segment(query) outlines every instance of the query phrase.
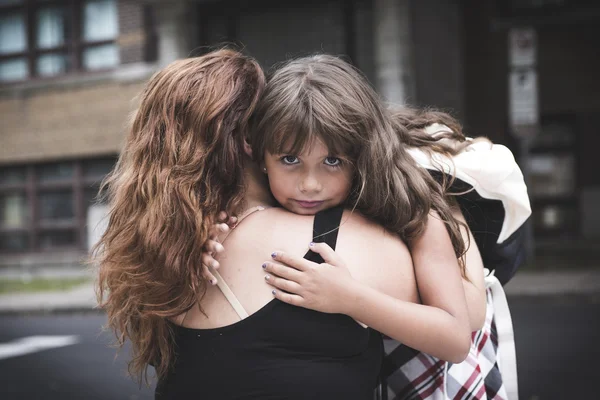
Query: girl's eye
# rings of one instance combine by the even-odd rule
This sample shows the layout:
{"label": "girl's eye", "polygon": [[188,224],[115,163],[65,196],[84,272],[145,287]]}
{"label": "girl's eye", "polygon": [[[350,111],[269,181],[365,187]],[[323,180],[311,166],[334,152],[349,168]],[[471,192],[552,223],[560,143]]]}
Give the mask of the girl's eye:
{"label": "girl's eye", "polygon": [[329,166],[338,166],[341,164],[341,160],[339,158],[333,157],[327,157],[325,160],[325,164]]}
{"label": "girl's eye", "polygon": [[285,164],[290,165],[297,164],[298,162],[298,158],[295,156],[290,155],[286,155],[286,156],[281,157],[281,161]]}

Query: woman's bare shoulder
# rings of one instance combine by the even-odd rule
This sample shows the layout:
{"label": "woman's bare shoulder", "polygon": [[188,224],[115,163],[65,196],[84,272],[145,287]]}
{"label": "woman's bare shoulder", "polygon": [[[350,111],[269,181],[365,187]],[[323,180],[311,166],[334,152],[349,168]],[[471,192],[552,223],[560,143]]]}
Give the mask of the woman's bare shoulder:
{"label": "woman's bare shoulder", "polygon": [[378,243],[383,246],[390,246],[390,250],[395,249],[399,251],[409,250],[401,238],[395,234],[386,230],[385,228],[364,216],[363,214],[355,210],[345,210],[342,218],[341,231],[345,230],[355,235],[360,235],[364,240],[370,244],[374,244]]}
{"label": "woman's bare shoulder", "polygon": [[346,262],[355,278],[388,295],[408,301],[417,301],[416,285],[414,277],[414,271],[411,254],[406,244],[396,235],[386,230],[381,226],[355,211],[345,211],[338,239],[337,249]]}
{"label": "woman's bare shoulder", "polygon": [[411,262],[410,252],[406,244],[400,237],[395,234],[388,231],[380,225],[372,221],[357,211],[346,210],[343,215],[339,233],[340,242],[344,247],[343,242],[349,243],[352,246],[359,246],[367,251],[372,257],[383,260],[388,260],[393,259],[397,261],[402,261]]}
{"label": "woman's bare shoulder", "polygon": [[271,208],[267,208],[261,211],[257,211],[243,218],[233,230],[227,240],[230,248],[233,243],[244,248],[250,246],[257,248],[262,248],[287,250],[295,249],[293,243],[300,241],[306,247],[312,238],[311,234],[314,217],[294,214],[282,208],[276,207]]}
{"label": "woman's bare shoulder", "polygon": [[293,231],[299,226],[308,225],[312,225],[315,216],[308,216],[295,214],[281,207],[270,207],[258,212],[253,213],[244,219],[244,222],[248,228],[254,228],[259,227],[264,230],[266,229],[279,231],[287,229]]}

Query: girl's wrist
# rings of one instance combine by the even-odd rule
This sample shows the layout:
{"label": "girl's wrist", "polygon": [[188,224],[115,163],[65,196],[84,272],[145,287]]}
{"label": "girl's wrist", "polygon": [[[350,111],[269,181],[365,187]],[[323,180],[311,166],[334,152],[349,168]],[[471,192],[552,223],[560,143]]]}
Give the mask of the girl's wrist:
{"label": "girl's wrist", "polygon": [[356,312],[356,308],[360,303],[360,298],[364,285],[358,281],[350,277],[349,283],[343,286],[342,294],[340,293],[341,313],[349,316],[353,316]]}

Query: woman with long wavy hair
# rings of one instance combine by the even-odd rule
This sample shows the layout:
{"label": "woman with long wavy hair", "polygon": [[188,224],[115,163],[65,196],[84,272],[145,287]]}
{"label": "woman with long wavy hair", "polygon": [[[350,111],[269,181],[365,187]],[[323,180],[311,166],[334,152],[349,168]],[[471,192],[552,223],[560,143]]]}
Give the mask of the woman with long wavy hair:
{"label": "woman with long wavy hair", "polygon": [[104,182],[110,207],[108,227],[95,249],[99,271],[98,296],[109,317],[108,326],[117,332],[120,346],[128,339],[133,343],[133,357],[128,367],[134,376],[140,376],[153,364],[159,377],[165,374],[173,358],[172,333],[168,320],[189,310],[205,292],[207,283],[203,278],[202,251],[209,238],[209,231],[221,209],[236,214],[244,205],[243,150],[240,146],[246,133],[248,119],[263,89],[264,76],[258,63],[233,51],[223,50],[201,57],[175,61],[152,77],[141,95],[141,104],[136,113],[123,150],[115,168]]}

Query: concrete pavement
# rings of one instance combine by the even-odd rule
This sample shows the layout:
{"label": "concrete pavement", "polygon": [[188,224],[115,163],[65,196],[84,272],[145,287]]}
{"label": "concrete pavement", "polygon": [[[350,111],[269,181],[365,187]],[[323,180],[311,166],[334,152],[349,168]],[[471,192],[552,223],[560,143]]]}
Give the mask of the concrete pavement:
{"label": "concrete pavement", "polygon": [[512,280],[508,282],[504,288],[507,296],[547,296],[576,295],[593,296],[600,295],[600,267],[583,269],[567,270],[569,269],[537,271],[528,271],[526,270],[518,272]]}
{"label": "concrete pavement", "polygon": [[[565,269],[559,270],[520,270],[513,279],[504,287],[508,297],[527,296],[591,296],[600,298],[600,267],[569,270]],[[97,308],[93,280],[67,291],[4,294],[0,296],[0,313],[5,314],[47,312],[101,311]],[[68,276],[79,275],[74,272]]]}
{"label": "concrete pavement", "polygon": [[89,311],[98,310],[94,290],[93,282],[89,282],[65,291],[43,291],[31,293],[11,293],[0,295],[0,314],[28,313],[35,312],[64,312]]}

